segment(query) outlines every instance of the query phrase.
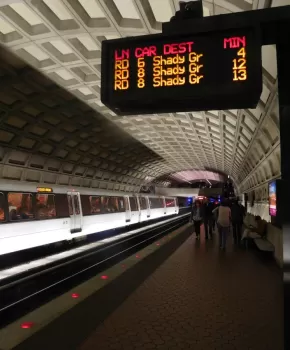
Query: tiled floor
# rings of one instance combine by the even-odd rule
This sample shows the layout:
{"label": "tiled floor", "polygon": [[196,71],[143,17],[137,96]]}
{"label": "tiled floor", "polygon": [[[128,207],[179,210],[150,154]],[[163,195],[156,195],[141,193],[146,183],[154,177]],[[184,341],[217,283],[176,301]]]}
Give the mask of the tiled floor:
{"label": "tiled floor", "polygon": [[283,295],[282,272],[273,262],[262,262],[253,251],[234,250],[230,241],[227,252],[220,251],[217,246],[216,237],[211,241],[203,241],[197,242],[191,234],[193,228],[189,227],[182,232],[132,268],[80,303],[17,346],[14,350],[108,350],[152,349],[237,350],[283,350]]}
{"label": "tiled floor", "polygon": [[112,349],[128,350],[135,349],[183,349],[206,350],[216,349],[243,350],[249,349],[258,350],[283,350],[283,296],[282,273],[274,264],[263,262],[252,252],[234,250],[229,242],[229,249],[225,252],[219,251],[214,241],[205,242],[203,239],[197,243],[192,235],[100,325],[95,330],[79,348],[79,350]]}

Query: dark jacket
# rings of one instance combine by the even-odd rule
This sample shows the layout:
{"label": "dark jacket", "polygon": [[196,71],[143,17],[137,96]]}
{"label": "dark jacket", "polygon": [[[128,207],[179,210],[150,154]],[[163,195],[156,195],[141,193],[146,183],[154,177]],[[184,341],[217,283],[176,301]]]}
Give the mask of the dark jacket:
{"label": "dark jacket", "polygon": [[[194,215],[196,214],[197,209],[198,208],[193,205],[191,211],[190,221],[191,220],[192,220]],[[200,214],[202,220],[204,217],[204,210],[203,206],[200,206],[199,208],[200,210]]]}
{"label": "dark jacket", "polygon": [[235,203],[234,202],[231,208],[231,217],[233,222],[238,222],[242,223],[244,218],[244,207],[242,205]]}
{"label": "dark jacket", "polygon": [[213,213],[212,212],[215,208],[214,204],[210,202],[209,203],[205,203],[203,206],[203,216],[205,220],[209,220],[208,219],[213,217]]}

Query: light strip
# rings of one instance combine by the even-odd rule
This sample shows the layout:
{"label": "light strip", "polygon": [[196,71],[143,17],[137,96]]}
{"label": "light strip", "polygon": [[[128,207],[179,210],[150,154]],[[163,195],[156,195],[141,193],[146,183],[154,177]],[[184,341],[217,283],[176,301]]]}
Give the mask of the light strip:
{"label": "light strip", "polygon": [[206,180],[212,187],[212,183],[207,179]]}

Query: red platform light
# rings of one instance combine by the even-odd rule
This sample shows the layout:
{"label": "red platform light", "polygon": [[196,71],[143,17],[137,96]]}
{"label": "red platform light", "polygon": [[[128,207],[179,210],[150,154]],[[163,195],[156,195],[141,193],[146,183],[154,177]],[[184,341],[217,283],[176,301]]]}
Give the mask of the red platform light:
{"label": "red platform light", "polygon": [[122,264],[122,268],[125,268],[127,266],[124,264]]}
{"label": "red platform light", "polygon": [[101,279],[106,280],[108,279],[108,276],[107,275],[103,275],[102,274]]}
{"label": "red platform light", "polygon": [[140,258],[140,257],[137,253],[136,258]]}
{"label": "red platform light", "polygon": [[21,328],[24,329],[29,329],[33,327],[34,323],[32,322],[25,322],[21,324]]}
{"label": "red platform light", "polygon": [[78,298],[79,298],[80,295],[78,293],[74,293],[70,296],[75,299]]}
{"label": "red platform light", "polygon": [[156,243],[157,246],[161,245],[159,244],[161,243]]}

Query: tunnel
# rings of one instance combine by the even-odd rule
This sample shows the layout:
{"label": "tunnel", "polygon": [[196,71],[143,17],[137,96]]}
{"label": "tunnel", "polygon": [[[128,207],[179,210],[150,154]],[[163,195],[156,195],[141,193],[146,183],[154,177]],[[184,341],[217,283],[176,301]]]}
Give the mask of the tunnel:
{"label": "tunnel", "polygon": [[[275,45],[262,46],[263,88],[257,107],[253,109],[215,110],[196,112],[178,112],[143,115],[118,115],[101,102],[102,42],[106,40],[162,33],[162,23],[169,21],[179,8],[178,0],[0,0],[0,184],[4,189],[6,183],[39,186],[50,189],[63,187],[75,191],[93,192],[137,195],[191,198],[220,197],[227,182],[233,185],[231,196],[239,199],[246,207],[246,217],[251,224],[259,216],[268,228],[267,238],[273,248],[274,267],[270,265],[261,265],[251,257],[244,259],[239,251],[236,259],[230,255],[228,266],[222,259],[213,262],[214,253],[208,247],[193,243],[192,225],[188,223],[191,202],[185,202],[189,213],[181,212],[187,231],[181,234],[176,252],[169,243],[161,258],[155,258],[151,271],[147,266],[122,280],[123,285],[137,289],[136,305],[121,291],[128,313],[121,308],[99,332],[104,350],[110,347],[105,340],[111,337],[122,316],[129,323],[147,325],[149,334],[159,331],[159,325],[149,324],[148,312],[157,317],[175,309],[177,320],[184,316],[173,306],[180,289],[173,290],[171,297],[167,292],[171,283],[167,273],[180,265],[183,270],[171,278],[183,291],[182,312],[187,313],[183,301],[190,304],[188,280],[205,289],[204,295],[197,293],[196,306],[197,314],[230,327],[224,319],[225,315],[235,318],[230,308],[224,309],[213,302],[208,303],[217,311],[213,318],[204,298],[215,297],[223,304],[228,292],[218,288],[213,271],[218,271],[231,288],[231,268],[241,272],[243,284],[242,306],[231,299],[231,308],[237,307],[240,316],[247,301],[251,309],[247,314],[249,319],[262,323],[261,330],[257,329],[255,335],[265,334],[265,340],[251,349],[282,349],[282,299],[283,235],[281,225],[274,225],[269,210],[269,183],[281,179],[281,157],[277,54]],[[203,0],[203,17],[218,16],[273,8],[290,4],[290,0]],[[138,299],[142,293],[133,282],[151,275],[155,275],[153,283],[160,289],[138,304]],[[167,340],[161,336],[156,338],[155,348],[179,349],[179,343],[171,338],[176,326],[166,315],[161,322],[171,328]],[[101,315],[107,315],[103,309],[108,299],[113,304],[119,297],[107,289],[98,293],[99,299],[94,301],[100,311],[98,322],[102,325]],[[229,347],[218,337],[216,349],[245,349],[257,340],[253,334],[237,347]],[[88,335],[80,324],[77,330],[75,323],[71,331],[65,328],[64,334],[70,334],[79,346],[81,336],[85,339]],[[197,337],[200,341],[198,349],[215,349],[206,330],[201,330]],[[236,323],[229,331],[232,341],[243,338],[240,329],[252,334],[246,326],[239,328]],[[252,295],[243,286],[253,284],[254,295],[258,297],[260,284],[266,290],[264,299],[254,303]],[[36,349],[43,340],[33,337],[17,349]],[[97,275],[103,288],[116,270],[107,270]],[[65,294],[76,303],[86,292],[85,288]],[[131,349],[121,333],[116,335],[121,349]],[[30,328],[34,325],[21,318],[21,323],[13,323],[13,327]],[[263,314],[269,312],[277,321],[276,325],[262,319]],[[205,268],[205,280],[200,277],[204,270],[198,264],[192,263],[192,256],[200,260]],[[142,332],[141,343],[133,349],[149,347]],[[80,349],[88,349],[99,341],[97,337]],[[168,237],[150,243],[159,248]],[[184,340],[180,335],[183,348],[195,348]],[[59,322],[53,326],[53,332],[62,338],[57,331],[61,327]],[[168,270],[161,263],[161,259],[172,262]],[[144,319],[133,316],[135,305]],[[142,254],[137,249],[132,258],[141,260]],[[183,248],[187,238],[195,248]],[[172,301],[165,305],[161,292]],[[190,275],[187,264],[193,266],[194,278]],[[6,338],[5,349],[9,347],[14,341]],[[212,271],[206,266],[209,253]],[[133,259],[119,267],[123,271]],[[132,335],[132,346],[140,341]],[[93,319],[90,308],[86,306],[86,313]],[[83,311],[73,317],[85,317]],[[243,315],[235,321],[243,324]],[[0,350],[3,331],[0,326]],[[47,334],[42,339],[47,340],[46,347],[50,343]],[[260,319],[253,314],[256,306]],[[61,322],[69,322],[69,316],[64,317]],[[23,334],[19,337],[24,341],[29,337]],[[104,236],[108,243],[114,238]],[[214,326],[209,332],[219,332]],[[73,349],[72,341],[68,347],[63,349]],[[164,288],[156,280],[163,280]],[[161,304],[164,311],[156,311]],[[240,269],[245,262],[246,271]],[[0,293],[2,288],[0,267]],[[61,299],[62,306],[69,304]],[[124,238],[128,233],[120,231]],[[199,300],[204,308],[200,310]]]}

